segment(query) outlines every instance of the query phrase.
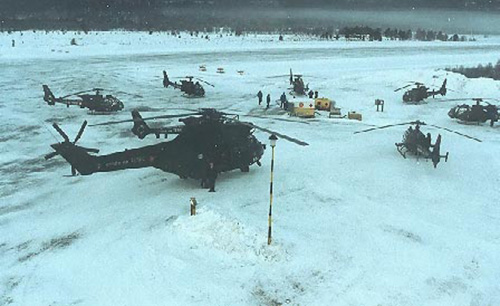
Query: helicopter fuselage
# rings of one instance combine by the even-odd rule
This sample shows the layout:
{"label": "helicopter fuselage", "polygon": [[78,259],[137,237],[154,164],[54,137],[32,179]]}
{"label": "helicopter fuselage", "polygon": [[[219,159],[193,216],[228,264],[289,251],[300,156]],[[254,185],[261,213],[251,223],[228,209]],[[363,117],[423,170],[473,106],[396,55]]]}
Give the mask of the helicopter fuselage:
{"label": "helicopter fuselage", "polygon": [[101,156],[94,156],[89,154],[81,148],[69,142],[65,142],[52,145],[53,149],[66,159],[80,174],[87,175],[97,172],[107,172],[133,168],[154,167],[166,172],[175,174],[182,178],[204,179],[206,177],[209,163],[214,163],[217,173],[239,169],[245,172],[255,163],[259,164],[265,148],[251,133],[251,129],[247,126],[236,123],[210,122],[195,124],[188,119],[199,120],[199,118],[186,118],[183,131],[171,141]]}
{"label": "helicopter fuselage", "polygon": [[466,104],[461,104],[463,105],[458,105],[450,109],[448,113],[449,117],[460,120],[462,122],[479,123],[483,123],[489,120],[490,122],[490,126],[493,126],[494,122],[498,121],[500,116],[499,111],[497,106],[489,104],[490,105],[480,105],[478,104],[470,106]]}

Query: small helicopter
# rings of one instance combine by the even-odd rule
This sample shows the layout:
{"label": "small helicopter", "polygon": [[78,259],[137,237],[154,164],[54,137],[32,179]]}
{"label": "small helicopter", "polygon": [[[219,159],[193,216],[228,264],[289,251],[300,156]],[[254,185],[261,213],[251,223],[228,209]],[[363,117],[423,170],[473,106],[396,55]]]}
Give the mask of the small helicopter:
{"label": "small helicopter", "polygon": [[451,118],[456,119],[463,123],[483,123],[489,120],[491,128],[494,124],[494,122],[498,122],[500,115],[498,106],[489,103],[485,101],[481,98],[472,98],[477,103],[471,106],[467,104],[458,105],[450,109],[447,115]]}
{"label": "small helicopter", "polygon": [[[154,134],[159,138],[161,134],[165,135],[172,134],[177,135],[173,140],[143,147],[99,156],[89,154],[89,152],[95,153],[97,149],[88,149],[75,144],[82,134],[86,124],[82,126],[75,140],[71,142],[66,134],[55,124],[53,126],[65,141],[51,145],[55,152],[45,155],[47,159],[59,154],[74,168],[73,174],[77,172],[83,175],[89,175],[96,172],[107,172],[135,168],[152,167],[177,175],[181,178],[202,179],[202,185],[207,175],[208,163],[214,163],[217,173],[239,169],[243,172],[248,172],[251,165],[256,164],[260,166],[260,160],[266,147],[252,134],[255,129],[263,131],[303,146],[308,144],[297,139],[260,127],[249,122],[239,121],[239,115],[227,114],[208,107],[197,112],[174,115],[166,115],[144,118],[135,109],[132,113],[132,119],[103,123],[94,125],[106,125],[134,121],[133,133],[142,139],[150,134]],[[145,121],[158,119],[179,118],[183,125],[159,128],[153,128],[148,126]]]}
{"label": "small helicopter", "polygon": [[[163,84],[166,89],[169,85],[184,92],[186,97],[203,97],[205,94],[205,90],[199,82],[202,82],[210,86],[214,87],[215,86],[205,81],[198,78],[194,78],[193,76],[186,76],[186,80],[181,80],[181,85],[176,82],[171,82],[168,76],[166,71],[163,71],[164,78],[163,80]],[[193,83],[193,79],[199,80]]]}
{"label": "small helicopter", "polygon": [[422,83],[418,82],[412,82],[412,84],[407,85],[394,90],[396,92],[402,89],[406,88],[410,86],[417,86],[406,91],[403,95],[403,101],[407,103],[418,103],[429,97],[434,97],[439,94],[445,96],[447,92],[446,86],[447,80],[446,78],[442,84],[439,90],[431,90]]}
{"label": "small helicopter", "polygon": [[457,134],[476,141],[481,142],[479,139],[445,128],[423,122],[418,120],[416,121],[408,122],[397,124],[387,125],[379,127],[370,128],[365,130],[355,132],[355,134],[367,132],[380,129],[383,129],[395,126],[408,125],[414,125],[415,127],[410,126],[403,135],[402,142],[396,143],[395,144],[398,151],[406,160],[406,153],[414,154],[417,158],[421,157],[431,160],[435,169],[442,158],[444,158],[446,163],[448,159],[448,151],[445,155],[441,155],[440,151],[441,139],[441,135],[438,135],[435,143],[431,145],[431,134],[427,132],[427,136],[420,130],[420,126],[425,125],[444,130]]}
{"label": "small helicopter", "polygon": [[304,85],[304,82],[302,78],[302,75],[297,74],[293,75],[292,70],[291,68],[290,71],[290,77],[289,79],[290,85],[293,85],[292,90],[289,94],[301,96],[302,95],[306,95],[306,92],[309,90],[308,85]]}
{"label": "small helicopter", "polygon": [[[87,90],[74,93],[56,98],[47,85],[43,85],[44,96],[43,98],[46,103],[52,106],[57,103],[66,104],[68,108],[71,105],[77,105],[81,108],[87,108],[91,111],[97,113],[105,113],[114,112],[124,109],[124,104],[119,99],[111,95],[106,95],[104,96],[100,93],[105,89],[99,88],[95,88],[91,90]],[[95,94],[91,94],[88,92],[95,92]]]}

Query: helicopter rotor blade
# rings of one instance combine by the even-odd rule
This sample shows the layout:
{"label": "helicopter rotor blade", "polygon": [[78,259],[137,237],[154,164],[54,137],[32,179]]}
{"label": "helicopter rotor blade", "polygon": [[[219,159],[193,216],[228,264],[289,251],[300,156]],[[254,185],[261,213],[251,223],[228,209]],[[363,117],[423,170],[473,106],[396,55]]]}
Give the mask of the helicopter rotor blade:
{"label": "helicopter rotor blade", "polygon": [[[301,121],[290,119],[273,117],[267,116],[263,116],[246,114],[243,114],[238,116],[251,117],[263,119],[273,120],[289,122],[298,123],[309,125],[309,122],[305,121]],[[230,113],[229,115],[231,115]]]}
{"label": "helicopter rotor blade", "polygon": [[77,95],[93,91],[94,90],[83,90],[85,91],[81,91],[70,94],[60,97],[60,99],[64,99],[68,97]]}
{"label": "helicopter rotor blade", "polygon": [[382,126],[374,127],[367,129],[359,131],[354,132],[354,134],[369,132],[375,130],[383,129],[395,126],[407,125],[416,124],[422,125],[426,125],[426,123],[421,121],[416,120],[418,121],[405,122],[403,123],[393,124]]}
{"label": "helicopter rotor blade", "polygon": [[210,83],[199,78],[195,78],[195,79],[200,81],[210,86],[215,87],[214,85]]}
{"label": "helicopter rotor blade", "polygon": [[121,91],[114,91],[114,90],[111,92],[118,94],[122,94],[131,96],[135,98],[143,98],[143,96],[139,94],[132,94],[127,92]]}
{"label": "helicopter rotor blade", "polygon": [[57,124],[58,123],[53,123],[53,125],[52,125],[57,132],[63,137],[66,142],[70,142],[69,139],[69,138],[64,132]]}
{"label": "helicopter rotor blade", "polygon": [[302,146],[306,146],[310,144],[307,143],[297,139],[280,133],[264,128],[261,127],[248,122],[241,122],[240,120],[240,123],[254,128],[265,132],[270,134],[274,134],[279,137],[284,139]]}
{"label": "helicopter rotor blade", "polygon": [[87,121],[85,120],[82,125],[78,133],[73,142],[74,145],[78,140],[79,140],[82,135],[84,131],[86,126],[87,126]]}
{"label": "helicopter rotor blade", "polygon": [[494,98],[473,98],[467,97],[469,98],[461,98],[445,99],[438,100],[441,102],[462,101],[473,101],[477,102],[478,101],[489,105],[493,105],[487,101],[486,100],[500,101],[500,99]]}
{"label": "helicopter rotor blade", "polygon": [[480,139],[464,134],[454,130],[452,130],[448,128],[443,127],[431,124],[428,124],[428,125],[438,129],[441,129],[449,132],[454,133],[469,139],[474,140],[478,142],[483,142]]}
{"label": "helicopter rotor blade", "polygon": [[[195,113],[188,113],[173,115],[163,115],[143,118],[143,120],[147,120],[164,119],[172,118],[183,117],[194,115],[198,115],[201,113],[197,112],[193,112]],[[109,125],[128,122],[132,122],[135,120],[131,119],[126,119],[124,120],[112,121],[101,123],[89,125],[90,126],[96,126]]]}
{"label": "helicopter rotor blade", "polygon": [[398,88],[395,90],[393,91],[396,92],[398,91],[406,88],[413,85],[414,84],[408,84],[408,85]]}

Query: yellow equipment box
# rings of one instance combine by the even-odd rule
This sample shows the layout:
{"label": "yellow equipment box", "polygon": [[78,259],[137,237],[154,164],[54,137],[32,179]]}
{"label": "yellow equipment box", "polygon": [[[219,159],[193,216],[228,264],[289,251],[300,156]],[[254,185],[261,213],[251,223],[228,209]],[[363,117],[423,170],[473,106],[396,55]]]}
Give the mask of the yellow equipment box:
{"label": "yellow equipment box", "polygon": [[[323,98],[316,98],[315,101],[315,108],[318,110],[322,110],[329,111],[331,107],[332,103],[332,102],[330,99],[322,97]],[[334,102],[333,105],[335,104]]]}
{"label": "yellow equipment box", "polygon": [[288,109],[290,116],[295,116],[305,118],[310,118],[315,116],[315,107],[314,100],[310,99],[292,99],[292,100],[288,102]]}
{"label": "yellow equipment box", "polygon": [[362,121],[362,114],[358,113],[357,113],[354,111],[350,112],[348,112],[348,119],[357,120]]}

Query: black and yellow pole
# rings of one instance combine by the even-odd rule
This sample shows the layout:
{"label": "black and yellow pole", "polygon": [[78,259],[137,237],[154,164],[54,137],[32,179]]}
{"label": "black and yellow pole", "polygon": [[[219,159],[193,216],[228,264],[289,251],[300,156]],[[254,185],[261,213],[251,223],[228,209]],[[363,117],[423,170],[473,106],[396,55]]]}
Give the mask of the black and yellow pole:
{"label": "black and yellow pole", "polygon": [[269,208],[268,225],[268,245],[270,245],[272,240],[272,214],[273,192],[273,183],[274,163],[275,151],[276,141],[279,139],[273,133],[269,138],[271,147],[272,149],[271,172],[270,181],[270,204]]}
{"label": "black and yellow pole", "polygon": [[190,215],[192,216],[196,215],[196,208],[197,202],[195,198],[196,197],[191,197],[190,200]]}

